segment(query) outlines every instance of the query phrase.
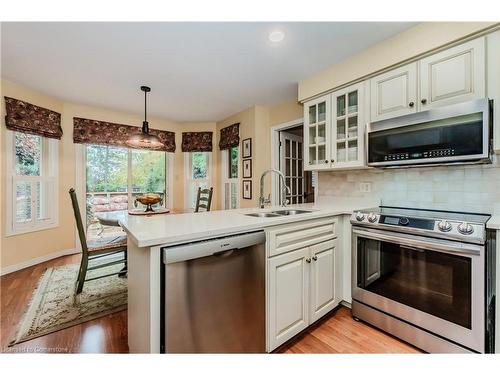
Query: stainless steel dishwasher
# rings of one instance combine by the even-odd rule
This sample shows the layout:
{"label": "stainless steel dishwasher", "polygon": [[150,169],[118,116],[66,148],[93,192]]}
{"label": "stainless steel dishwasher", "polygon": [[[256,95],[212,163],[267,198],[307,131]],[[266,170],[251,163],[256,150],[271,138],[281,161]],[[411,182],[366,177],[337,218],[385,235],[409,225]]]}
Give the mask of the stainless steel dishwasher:
{"label": "stainless steel dishwasher", "polygon": [[176,246],[163,248],[164,278],[164,345],[166,353],[265,353],[265,235],[263,231],[245,234],[230,236]]}

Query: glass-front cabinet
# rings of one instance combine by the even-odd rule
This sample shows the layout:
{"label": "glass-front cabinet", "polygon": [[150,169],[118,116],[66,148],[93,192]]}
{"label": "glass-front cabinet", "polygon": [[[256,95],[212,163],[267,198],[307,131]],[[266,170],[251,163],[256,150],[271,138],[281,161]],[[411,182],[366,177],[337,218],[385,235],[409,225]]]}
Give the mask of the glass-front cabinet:
{"label": "glass-front cabinet", "polygon": [[330,145],[331,131],[330,122],[331,112],[330,105],[331,99],[329,94],[309,102],[305,104],[304,109],[304,154],[305,170],[311,170],[328,169],[331,167],[330,156]]}
{"label": "glass-front cabinet", "polygon": [[360,167],[364,164],[363,152],[364,142],[363,96],[364,86],[360,83],[332,93],[332,126],[331,149],[331,158],[332,168]]}
{"label": "glass-front cabinet", "polygon": [[363,112],[364,83],[359,83],[305,103],[304,108],[304,138],[305,170],[313,170],[362,167],[364,163],[364,125]]}

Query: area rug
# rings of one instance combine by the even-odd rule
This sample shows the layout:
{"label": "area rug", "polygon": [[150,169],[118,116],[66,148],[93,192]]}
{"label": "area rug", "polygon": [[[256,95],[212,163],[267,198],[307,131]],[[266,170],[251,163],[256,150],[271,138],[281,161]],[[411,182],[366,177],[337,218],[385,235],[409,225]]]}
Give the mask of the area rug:
{"label": "area rug", "polygon": [[[76,280],[79,264],[73,264],[47,269],[41,278],[37,287],[33,293],[31,301],[18,327],[16,335],[9,345],[10,346],[63,329],[122,310],[127,309],[127,279],[116,276],[112,276],[86,282],[80,295],[75,297],[74,293]],[[87,278],[109,273],[118,272],[124,265],[119,264],[87,272]]]}

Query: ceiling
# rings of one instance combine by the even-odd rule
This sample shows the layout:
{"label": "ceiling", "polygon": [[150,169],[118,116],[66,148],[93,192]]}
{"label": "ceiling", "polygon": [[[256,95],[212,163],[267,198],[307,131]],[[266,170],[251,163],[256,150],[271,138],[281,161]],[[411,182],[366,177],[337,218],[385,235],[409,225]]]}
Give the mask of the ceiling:
{"label": "ceiling", "polygon": [[[297,97],[297,82],[362,50],[410,27],[416,23],[331,22],[324,23],[93,23],[2,23],[1,38],[1,78],[9,79],[67,101],[134,113],[143,112],[143,94],[138,88],[143,84],[151,86],[148,114],[180,122],[217,121],[255,104],[271,106]],[[275,29],[285,30],[285,40],[275,45],[268,41],[268,33]]]}

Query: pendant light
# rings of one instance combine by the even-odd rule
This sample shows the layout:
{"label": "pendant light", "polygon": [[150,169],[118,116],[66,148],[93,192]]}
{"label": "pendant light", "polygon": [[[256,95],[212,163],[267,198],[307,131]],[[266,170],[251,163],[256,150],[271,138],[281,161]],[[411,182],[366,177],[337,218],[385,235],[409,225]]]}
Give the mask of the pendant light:
{"label": "pendant light", "polygon": [[135,134],[130,137],[126,142],[127,146],[132,148],[143,149],[161,149],[164,145],[158,137],[149,133],[149,125],[147,119],[147,93],[151,91],[151,88],[146,86],[141,86],[140,88],[144,93],[145,100],[144,101],[144,120],[142,126],[142,132],[139,134]]}

